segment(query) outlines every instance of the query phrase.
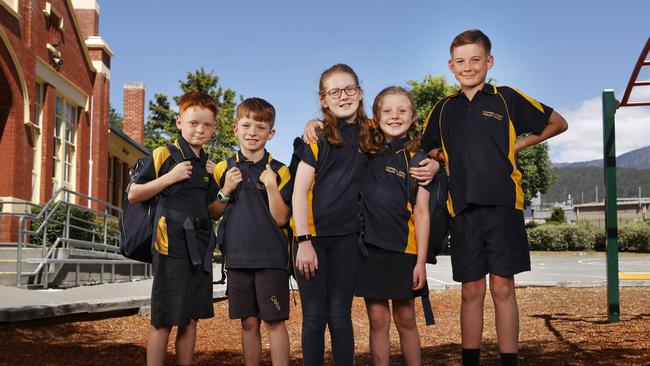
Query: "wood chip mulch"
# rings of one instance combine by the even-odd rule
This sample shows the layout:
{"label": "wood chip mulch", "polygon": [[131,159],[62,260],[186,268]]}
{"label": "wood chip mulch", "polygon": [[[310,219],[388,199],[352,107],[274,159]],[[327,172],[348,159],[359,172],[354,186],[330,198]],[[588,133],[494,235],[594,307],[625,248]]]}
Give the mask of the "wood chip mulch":
{"label": "wood chip mulch", "polygon": [[[520,310],[520,365],[650,365],[650,287],[623,287],[620,292],[621,322],[608,324],[606,311],[607,297],[606,288],[519,288],[517,293]],[[150,320],[136,315],[113,314],[104,318],[75,317],[17,324],[0,325],[0,365],[145,365],[146,343]],[[460,293],[458,289],[430,293],[437,324],[426,328],[421,315],[420,323],[424,365],[460,365],[460,342],[459,315]],[[228,320],[227,301],[221,301],[214,304],[216,316],[212,319],[200,321],[195,360],[196,365],[241,365],[243,361],[240,345],[241,331],[239,321]],[[353,307],[356,347],[355,365],[371,365],[368,343],[368,323],[363,299],[355,299]],[[494,328],[494,314],[489,293],[486,299],[486,314],[482,360],[484,365],[498,365],[498,350]],[[302,365],[300,339],[301,306],[291,307],[292,314],[288,325],[291,342],[292,364]],[[391,329],[392,355],[391,364],[398,365],[404,364],[399,349],[399,340],[394,325]],[[270,364],[268,337],[263,330],[264,364]],[[168,364],[173,366],[173,333],[169,348],[170,358]],[[331,355],[328,350],[326,363],[331,365]],[[421,313],[419,300],[417,307]]]}

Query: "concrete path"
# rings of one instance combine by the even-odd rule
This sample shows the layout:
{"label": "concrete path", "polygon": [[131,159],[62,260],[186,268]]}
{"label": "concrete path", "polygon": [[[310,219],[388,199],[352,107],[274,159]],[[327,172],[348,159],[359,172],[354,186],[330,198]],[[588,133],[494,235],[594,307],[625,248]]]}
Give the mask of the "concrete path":
{"label": "concrete path", "polygon": [[[516,287],[544,286],[563,287],[593,287],[606,286],[606,257],[604,253],[566,252],[559,253],[549,252],[536,252],[531,255],[531,271],[522,273],[515,276]],[[440,256],[436,265],[427,265],[427,274],[430,288],[440,290],[460,287],[460,283],[454,282],[452,278],[450,256]],[[650,254],[622,253],[619,257],[619,272],[641,272],[650,273]],[[650,286],[650,281],[620,281],[620,286]]]}
{"label": "concrete path", "polygon": [[[9,323],[67,315],[97,313],[120,310],[139,309],[146,311],[149,305],[152,280],[77,287],[64,290],[33,290],[8,286],[0,286],[0,323]],[[532,253],[532,271],[516,275],[516,286],[540,286],[591,287],[606,286],[606,266],[604,253]],[[441,256],[437,265],[427,265],[427,272],[430,289],[437,290],[457,288],[461,285],[452,280],[450,256]],[[621,272],[650,272],[650,254],[624,254],[619,257],[619,267]],[[213,299],[225,298],[225,285],[214,285]],[[650,286],[650,281],[621,281],[621,286]],[[214,266],[214,275],[219,275],[221,266]]]}

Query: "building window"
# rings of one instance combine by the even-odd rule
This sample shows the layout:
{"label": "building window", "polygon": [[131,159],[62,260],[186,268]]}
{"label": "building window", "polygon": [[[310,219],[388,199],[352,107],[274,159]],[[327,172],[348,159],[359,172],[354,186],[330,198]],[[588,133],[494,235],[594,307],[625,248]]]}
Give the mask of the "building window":
{"label": "building window", "polygon": [[44,93],[43,84],[37,82],[35,85],[35,99],[34,97],[35,104],[33,128],[33,154],[32,177],[32,196],[31,201],[35,203],[39,203],[40,185],[41,157],[41,135],[42,115],[44,100]]}
{"label": "building window", "polygon": [[55,107],[55,123],[53,151],[53,194],[58,188],[65,187],[71,190],[75,190],[75,168],[76,146],[76,133],[78,118],[78,108],[65,100],[61,97],[57,95]]}

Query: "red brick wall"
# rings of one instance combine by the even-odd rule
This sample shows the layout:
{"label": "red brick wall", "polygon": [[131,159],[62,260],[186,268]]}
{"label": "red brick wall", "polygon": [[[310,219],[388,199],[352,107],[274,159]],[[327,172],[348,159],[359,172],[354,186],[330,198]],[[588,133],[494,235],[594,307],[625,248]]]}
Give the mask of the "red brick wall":
{"label": "red brick wall", "polygon": [[98,35],[99,17],[98,13],[93,9],[74,9],[77,17],[77,22],[84,38],[86,38],[90,36],[94,36]]}
{"label": "red brick wall", "polygon": [[144,83],[126,83],[123,92],[124,96],[123,107],[123,131],[130,137],[141,145],[144,145],[144,112],[145,96]]}

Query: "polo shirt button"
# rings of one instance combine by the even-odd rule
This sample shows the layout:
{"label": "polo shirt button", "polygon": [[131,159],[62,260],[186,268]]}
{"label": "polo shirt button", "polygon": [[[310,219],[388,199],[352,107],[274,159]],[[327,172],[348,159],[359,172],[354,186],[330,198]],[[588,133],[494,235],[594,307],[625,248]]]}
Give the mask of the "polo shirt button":
{"label": "polo shirt button", "polygon": [[251,182],[250,178],[247,178],[247,182],[251,183],[249,182]]}

